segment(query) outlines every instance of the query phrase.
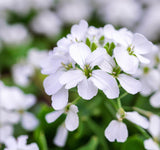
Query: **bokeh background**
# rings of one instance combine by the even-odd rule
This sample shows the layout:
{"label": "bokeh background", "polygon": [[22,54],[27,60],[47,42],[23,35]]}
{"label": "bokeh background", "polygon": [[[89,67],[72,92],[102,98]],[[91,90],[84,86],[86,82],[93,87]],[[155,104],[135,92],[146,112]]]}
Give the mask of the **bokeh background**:
{"label": "bokeh background", "polygon": [[[50,97],[45,94],[43,87],[43,80],[45,76],[41,74],[40,69],[41,62],[48,55],[48,51],[52,50],[56,45],[57,41],[68,34],[72,25],[78,23],[81,19],[85,19],[88,23],[90,25],[97,27],[102,27],[107,24],[113,24],[117,30],[118,28],[125,27],[134,32],[138,32],[144,35],[155,44],[160,45],[160,0],[0,0],[0,80],[7,86],[15,86],[19,88],[26,94],[32,94],[36,96],[37,102],[29,111],[35,114],[39,121],[38,127],[32,131],[28,131],[22,128],[20,124],[14,125],[14,136],[16,137],[23,134],[29,135],[30,142],[35,141],[37,142],[41,150],[55,150],[64,149],[72,150],[76,149],[83,150],[105,149],[112,150],[116,149],[127,150],[143,150],[143,139],[138,130],[129,123],[130,137],[124,144],[118,143],[110,143],[105,139],[103,131],[107,124],[112,120],[114,115],[109,111],[110,107],[110,104],[104,105],[103,101],[106,97],[100,93],[96,101],[93,100],[89,102],[84,101],[83,104],[79,104],[79,111],[81,118],[79,129],[71,133],[70,132],[65,148],[59,148],[53,144],[53,138],[56,132],[57,127],[62,121],[64,116],[58,119],[55,123],[47,124],[44,118],[47,113],[54,110],[50,107]],[[127,110],[127,106],[135,106],[150,110],[159,114],[159,109],[153,109],[146,100],[146,98],[138,94],[134,97],[129,95],[124,98],[122,102]],[[70,96],[71,101],[78,96],[71,91]],[[86,116],[90,116],[91,120],[86,120]],[[2,150],[4,146],[2,143],[0,147]],[[138,132],[140,134],[134,134]]]}

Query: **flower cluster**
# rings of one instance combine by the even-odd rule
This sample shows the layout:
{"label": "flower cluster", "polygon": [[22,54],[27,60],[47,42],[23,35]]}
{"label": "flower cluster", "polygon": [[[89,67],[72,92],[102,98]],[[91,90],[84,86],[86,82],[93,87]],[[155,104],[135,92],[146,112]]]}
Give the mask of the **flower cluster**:
{"label": "flower cluster", "polygon": [[[142,91],[142,84],[136,77],[138,71],[141,65],[149,64],[150,60],[147,56],[147,54],[151,53],[154,48],[153,44],[140,34],[131,32],[125,28],[117,30],[111,25],[107,25],[102,28],[96,28],[92,26],[89,27],[87,22],[82,19],[78,25],[73,25],[71,29],[71,33],[66,36],[66,37],[59,40],[56,47],[51,51],[49,53],[48,59],[46,59],[42,66],[42,73],[48,75],[44,81],[44,87],[47,94],[52,96],[52,106],[55,110],[55,111],[47,115],[46,119],[49,123],[54,121],[63,113],[67,114],[67,116],[64,124],[59,127],[56,137],[54,141],[58,146],[64,146],[67,135],[67,131],[72,131],[77,129],[79,123],[77,114],[78,110],[77,106],[73,105],[76,101],[70,102],[68,101],[69,97],[69,90],[77,86],[77,91],[80,97],[85,100],[91,100],[98,92],[99,89],[105,94],[108,99],[120,98],[120,86],[128,93],[133,95],[141,91]],[[110,141],[114,141],[115,139],[120,142],[124,142],[128,136],[128,132],[126,126],[123,122],[123,119],[127,119],[147,130],[149,123],[147,119],[136,112],[125,112],[123,108],[120,105],[117,114],[117,120],[112,121],[105,131],[105,135]]]}
{"label": "flower cluster", "polygon": [[[35,96],[31,94],[24,94],[19,88],[15,87],[11,87],[5,86],[1,81],[0,83],[0,115],[1,113],[0,122],[0,143],[6,143],[9,137],[11,137],[11,142],[13,141],[14,143],[13,138],[14,130],[13,126],[18,123],[21,123],[22,126],[25,130],[30,131],[34,130],[37,126],[39,122],[37,119],[31,112],[27,111],[30,108],[35,104],[36,100]],[[11,144],[8,148],[10,149],[12,145],[10,142],[9,144]]]}

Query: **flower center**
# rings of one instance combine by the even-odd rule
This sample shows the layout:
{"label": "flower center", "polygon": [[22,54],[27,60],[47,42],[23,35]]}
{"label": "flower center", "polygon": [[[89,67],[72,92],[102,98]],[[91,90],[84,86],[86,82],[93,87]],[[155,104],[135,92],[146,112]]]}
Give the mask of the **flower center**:
{"label": "flower center", "polygon": [[117,67],[114,67],[112,72],[112,76],[116,78],[117,76],[118,78],[119,73],[120,75],[121,69],[119,66],[115,66]]}
{"label": "flower center", "polygon": [[143,73],[146,74],[150,73],[149,72],[149,68],[148,67],[144,67],[143,69]]}
{"label": "flower center", "polygon": [[73,68],[72,63],[66,64],[65,64],[62,62],[61,61],[62,66],[67,70],[69,70]]}
{"label": "flower center", "polygon": [[134,46],[130,45],[127,49],[127,50],[129,54],[130,55],[134,55]]}
{"label": "flower center", "polygon": [[89,65],[85,65],[84,69],[84,73],[87,78],[91,77],[92,73],[92,70],[90,66]]}

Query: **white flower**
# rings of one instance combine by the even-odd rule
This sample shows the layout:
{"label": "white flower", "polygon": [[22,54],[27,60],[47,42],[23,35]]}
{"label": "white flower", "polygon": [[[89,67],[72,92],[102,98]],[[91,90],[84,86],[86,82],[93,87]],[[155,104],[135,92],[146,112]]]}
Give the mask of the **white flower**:
{"label": "white flower", "polygon": [[154,139],[150,138],[144,141],[144,145],[147,150],[160,150],[160,148],[158,144],[159,141],[160,143],[160,117],[156,115],[151,115],[150,118],[150,122],[148,131],[149,131],[153,138]]}
{"label": "white flower", "polygon": [[30,82],[30,78],[32,77],[34,73],[34,69],[32,65],[24,63],[19,63],[14,65],[13,64],[12,71],[12,76],[14,81],[17,85],[24,86],[28,86]]}
{"label": "white flower", "polygon": [[140,91],[141,91],[141,82],[137,80],[133,77],[129,75],[122,73],[120,72],[122,72],[120,67],[118,66],[116,66],[116,64],[113,58],[108,55],[107,54],[106,52],[105,58],[103,62],[103,63],[100,64],[100,68],[108,73],[110,73],[113,77],[117,79],[122,87],[129,93],[131,94],[135,94]]}
{"label": "white flower", "polygon": [[63,124],[59,126],[57,130],[56,135],[54,138],[54,144],[60,147],[63,147],[65,145],[67,138],[68,134],[68,130],[66,128],[64,124]]}
{"label": "white flower", "polygon": [[19,149],[24,150],[39,150],[39,149],[36,143],[32,143],[27,145],[27,140],[28,136],[22,135],[23,136],[19,136],[17,139],[17,140],[13,137],[8,138],[5,143],[6,147],[4,150],[21,150]]}
{"label": "white flower", "polygon": [[107,128],[105,130],[105,135],[108,140],[112,142],[115,142],[113,141],[117,140],[117,142],[125,142],[128,136],[128,131],[126,125],[121,121],[124,119],[126,119],[142,127],[143,128],[147,129],[149,125],[149,123],[147,119],[136,112],[126,112],[122,109],[121,108],[117,115],[118,121],[116,120],[111,121],[111,122]]}
{"label": "white flower", "polygon": [[13,120],[17,120],[17,118],[21,120],[22,126],[27,130],[32,130],[36,128],[38,124],[38,120],[36,118],[32,113],[26,111],[35,104],[36,100],[35,96],[31,94],[27,94],[25,95],[19,88],[15,87],[5,87],[0,89],[3,89],[1,90],[0,91],[1,108],[2,107],[10,111],[13,111],[12,118]]}
{"label": "white flower", "polygon": [[[142,13],[141,8],[138,2],[134,0],[114,0],[110,1],[108,0],[106,3],[101,6],[98,11],[100,12],[101,17],[105,22],[112,23],[114,25],[122,26],[133,27],[135,24],[140,18]],[[120,13],[123,12],[123,15]],[[114,10],[114,14],[113,12]]]}
{"label": "white flower", "polygon": [[[31,23],[32,30],[37,33],[42,34],[43,34],[50,37],[55,36],[56,36],[60,33],[61,27],[61,22],[57,15],[53,12],[48,10],[46,10],[41,12],[34,18],[33,19]],[[49,19],[49,23],[48,21]]]}
{"label": "white flower", "polygon": [[116,31],[112,26],[108,26],[108,25],[104,27],[105,36],[108,38],[113,40],[118,44],[114,50],[114,56],[118,64],[122,69],[123,71],[127,73],[132,74],[136,73],[136,72],[138,68],[139,62],[144,63],[149,63],[149,61],[144,55],[148,54],[151,51],[152,47],[152,43],[146,39],[143,35],[137,33],[133,34],[127,30],[126,29],[122,29],[118,31]]}
{"label": "white flower", "polygon": [[78,1],[80,0],[69,0],[69,2],[64,0],[61,0],[58,5],[57,10],[58,16],[60,16],[61,20],[65,23],[73,24],[79,22],[79,20],[83,19],[87,19],[89,18],[91,14],[91,10],[90,3],[87,2],[89,1],[84,0]]}
{"label": "white flower", "polygon": [[111,99],[118,97],[119,93],[119,90],[116,82],[114,78],[108,74],[101,70],[93,70],[94,66],[99,65],[103,60],[103,56],[106,52],[105,49],[101,48],[97,48],[95,51],[91,52],[90,48],[86,45],[83,43],[78,43],[70,46],[70,55],[73,59],[80,67],[80,69],[68,71],[63,74],[60,78],[59,80],[61,84],[65,85],[65,88],[68,89],[72,88],[78,85],[78,92],[81,97],[88,100],[89,99],[93,98],[97,93],[98,92],[98,88],[102,90],[106,95],[109,98],[113,98]]}
{"label": "white flower", "polygon": [[72,131],[73,131],[78,128],[79,124],[79,119],[77,114],[78,112],[78,107],[75,105],[71,105],[69,108],[69,110],[65,110],[65,108],[61,110],[57,110],[46,115],[46,121],[49,123],[53,122],[58,118],[64,113],[66,112],[67,114],[65,121],[65,126],[67,130]]}
{"label": "white flower", "polygon": [[128,131],[126,126],[123,122],[115,120],[114,120],[112,121],[111,121],[107,128],[105,130],[105,134],[106,138],[111,142],[115,142],[113,141],[117,140],[117,142],[125,142],[128,136]]}
{"label": "white flower", "polygon": [[148,139],[144,141],[144,145],[146,150],[160,150],[160,149],[157,143],[155,142],[150,138],[151,139]]}

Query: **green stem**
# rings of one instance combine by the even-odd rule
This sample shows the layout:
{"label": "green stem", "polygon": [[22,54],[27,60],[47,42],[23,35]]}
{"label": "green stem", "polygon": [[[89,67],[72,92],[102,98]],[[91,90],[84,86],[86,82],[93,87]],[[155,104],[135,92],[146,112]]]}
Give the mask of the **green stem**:
{"label": "green stem", "polygon": [[119,109],[122,108],[120,97],[118,98],[117,99],[117,104]]}
{"label": "green stem", "polygon": [[122,99],[123,98],[127,95],[129,94],[126,92],[124,93],[118,98]]}
{"label": "green stem", "polygon": [[72,101],[72,104],[76,104],[81,98],[79,95],[75,100]]}
{"label": "green stem", "polygon": [[134,110],[144,115],[145,116],[147,116],[149,118],[152,114],[152,112],[148,111],[135,107],[133,107]]}

